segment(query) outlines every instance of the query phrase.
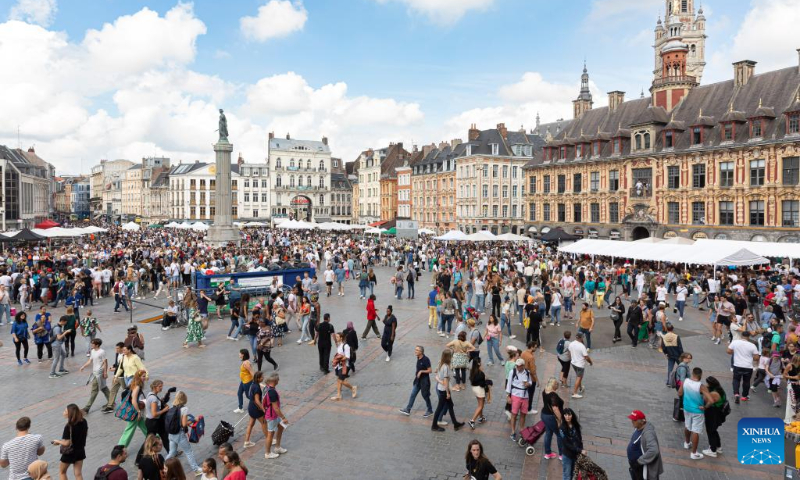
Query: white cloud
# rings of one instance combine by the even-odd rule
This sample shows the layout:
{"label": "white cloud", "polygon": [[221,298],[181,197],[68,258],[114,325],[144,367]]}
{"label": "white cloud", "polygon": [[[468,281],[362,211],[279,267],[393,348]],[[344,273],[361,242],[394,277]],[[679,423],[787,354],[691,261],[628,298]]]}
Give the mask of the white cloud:
{"label": "white cloud", "polygon": [[257,17],[245,16],[240,19],[240,27],[244,36],[250,40],[263,42],[273,38],[284,37],[296,31],[302,30],[308,17],[307,12],[301,2],[292,3],[288,0],[271,0],[266,4],[259,7]]}
{"label": "white cloud", "polygon": [[411,12],[423,15],[435,23],[443,25],[452,25],[456,23],[468,12],[472,10],[484,10],[492,6],[495,0],[375,0],[380,3],[386,3],[389,1],[397,1],[406,5]]}
{"label": "white cloud", "polygon": [[53,23],[57,9],[56,0],[19,0],[11,9],[9,13],[9,19],[22,21],[47,27]]}
{"label": "white cloud", "polygon": [[757,73],[797,65],[797,56],[796,49],[800,44],[800,31],[796,27],[800,22],[800,0],[783,0],[757,1],[753,0],[751,5],[731,43],[724,44],[707,59],[708,71],[704,76],[704,83],[732,78],[733,71],[730,63],[747,59],[757,61]]}

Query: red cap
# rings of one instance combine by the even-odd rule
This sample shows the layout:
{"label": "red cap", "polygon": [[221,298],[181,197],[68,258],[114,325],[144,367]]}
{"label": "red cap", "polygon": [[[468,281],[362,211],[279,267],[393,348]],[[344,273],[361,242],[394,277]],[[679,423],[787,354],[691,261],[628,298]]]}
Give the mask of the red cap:
{"label": "red cap", "polygon": [[638,410],[634,410],[627,418],[634,421],[646,419],[645,414],[642,412]]}

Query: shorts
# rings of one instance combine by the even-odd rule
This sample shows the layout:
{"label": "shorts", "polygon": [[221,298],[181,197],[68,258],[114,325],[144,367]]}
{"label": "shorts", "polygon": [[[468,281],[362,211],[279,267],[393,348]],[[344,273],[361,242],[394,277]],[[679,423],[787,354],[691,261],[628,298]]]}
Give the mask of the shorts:
{"label": "shorts", "polygon": [[771,382],[769,382],[768,389],[769,391],[774,393],[778,392],[779,388],[779,384],[775,384]]}
{"label": "shorts", "polygon": [[519,397],[515,395],[511,395],[511,411],[513,415],[517,415],[519,413],[526,414],[528,409],[528,399],[526,398]]}
{"label": "shorts", "polygon": [[267,420],[267,430],[270,432],[275,432],[277,431],[280,424],[281,420],[280,418],[276,418],[272,420]]}
{"label": "shorts", "polygon": [[726,316],[717,315],[716,319],[716,323],[724,325],[727,327],[730,327],[731,323],[730,317]]}
{"label": "shorts", "polygon": [[563,361],[559,359],[559,361],[561,365],[561,372],[564,377],[567,377],[569,374],[571,363],[570,361]]}
{"label": "shorts", "polygon": [[333,282],[326,282],[326,286],[331,287],[333,284]]}
{"label": "shorts", "polygon": [[581,378],[584,376],[585,367],[577,367],[576,365],[572,364],[573,370],[575,371],[576,377]]}
{"label": "shorts", "polygon": [[477,386],[473,386],[472,389],[473,392],[477,398],[485,398],[486,396],[486,392],[484,388],[482,387]]}
{"label": "shorts", "polygon": [[690,413],[684,411],[685,419],[685,429],[693,433],[702,434],[705,424],[705,418],[703,413]]}

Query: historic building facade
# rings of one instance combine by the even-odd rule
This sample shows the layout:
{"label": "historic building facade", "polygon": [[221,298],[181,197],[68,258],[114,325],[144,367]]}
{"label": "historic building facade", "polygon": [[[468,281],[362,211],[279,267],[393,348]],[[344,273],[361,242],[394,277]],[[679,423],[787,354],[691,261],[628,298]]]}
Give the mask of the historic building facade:
{"label": "historic building facade", "polygon": [[[214,220],[215,213],[216,175],[216,165],[197,161],[193,163],[179,164],[172,167],[169,174],[169,182],[171,213],[171,219],[176,220],[199,221],[210,222]],[[240,192],[239,185],[241,181],[238,164],[231,164],[232,210],[232,219],[237,220],[239,216],[239,198]]]}
{"label": "historic building facade", "polygon": [[358,181],[358,207],[359,223],[364,224],[373,224],[377,222],[385,222],[395,218],[396,212],[396,173],[395,168],[410,158],[410,154],[403,147],[403,143],[392,143],[387,147],[375,150],[369,149],[361,153],[356,161]]}
{"label": "historic building facade", "polygon": [[264,217],[278,218],[291,216],[297,219],[321,223],[331,220],[330,205],[331,183],[331,154],[327,138],[323,137],[321,141],[291,139],[288,133],[285,139],[276,137],[270,132],[268,146],[269,150],[267,162],[269,190],[267,194],[269,201],[269,212],[264,212]]}
{"label": "historic building facade", "polygon": [[[526,230],[536,235],[557,226],[579,236],[591,238],[636,239],[649,236],[783,241],[800,242],[800,64],[756,75],[755,62],[747,60],[733,63],[733,79],[709,85],[699,85],[704,63],[704,20],[701,10],[695,14],[693,1],[667,1],[665,24],[657,24],[655,45],[656,69],[649,97],[625,101],[623,92],[609,92],[608,105],[600,108],[575,108],[573,120],[536,128],[548,132],[546,146],[526,165],[528,192]],[[574,103],[585,102],[582,93]]]}
{"label": "historic building facade", "polygon": [[91,169],[91,185],[90,206],[93,218],[105,217],[107,221],[117,220],[122,213],[122,184],[126,170],[133,166],[133,162],[122,159],[102,160]]}
{"label": "historic building facade", "polygon": [[464,147],[460,140],[454,140],[449,143],[442,142],[437,146],[433,145],[422,147],[423,156],[413,164],[411,178],[411,217],[418,222],[418,228],[432,229],[440,235],[456,228],[455,173],[457,157],[464,151]]}

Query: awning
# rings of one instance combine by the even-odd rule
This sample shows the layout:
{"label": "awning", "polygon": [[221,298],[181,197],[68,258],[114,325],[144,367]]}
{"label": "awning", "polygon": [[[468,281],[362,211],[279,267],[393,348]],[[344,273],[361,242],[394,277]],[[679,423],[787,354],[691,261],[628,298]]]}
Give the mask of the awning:
{"label": "awning", "polygon": [[47,219],[35,225],[34,228],[42,229],[46,229],[60,226],[60,224],[50,219]]}
{"label": "awning", "polygon": [[384,223],[388,223],[385,221],[378,221],[369,224],[370,227],[378,227],[384,224]]}

